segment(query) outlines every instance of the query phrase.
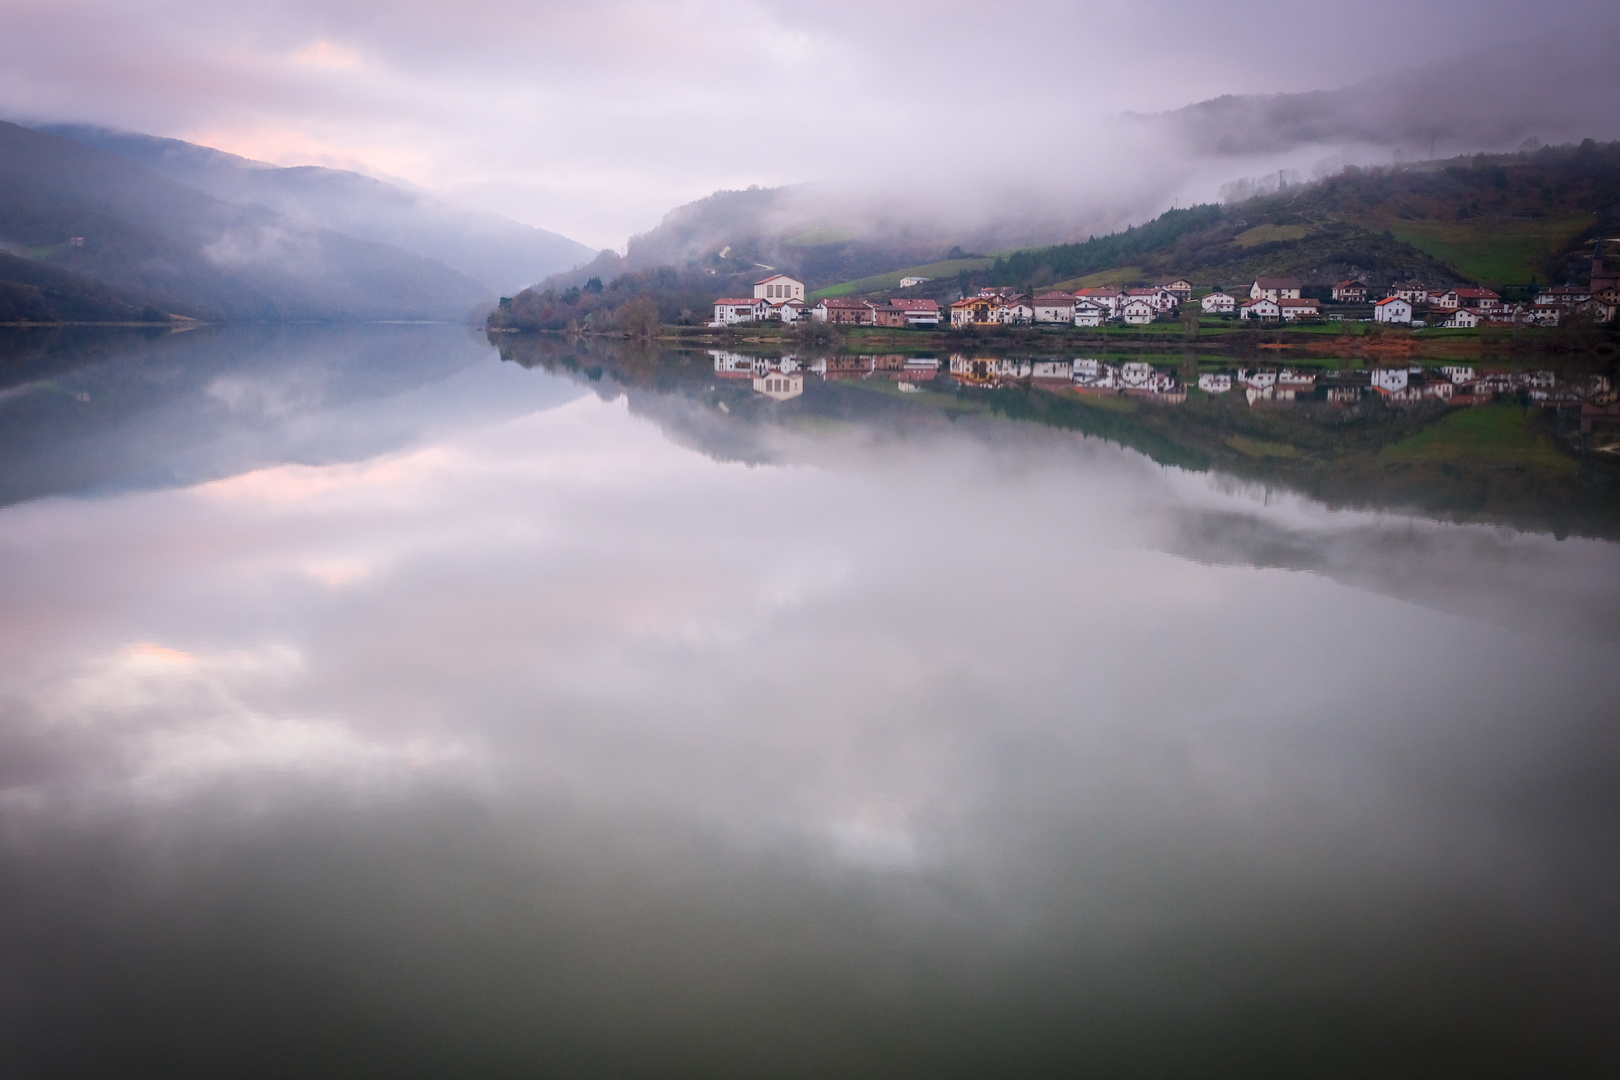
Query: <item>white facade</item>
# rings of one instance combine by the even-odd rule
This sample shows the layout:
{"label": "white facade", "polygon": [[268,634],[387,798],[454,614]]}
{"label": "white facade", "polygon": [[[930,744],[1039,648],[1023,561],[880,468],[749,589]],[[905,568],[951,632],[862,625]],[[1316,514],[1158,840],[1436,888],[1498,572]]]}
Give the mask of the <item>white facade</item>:
{"label": "white facade", "polygon": [[725,325],[744,322],[751,322],[765,318],[769,303],[762,299],[725,298],[716,301],[714,308],[714,321],[712,325]]}
{"label": "white facade", "polygon": [[1285,300],[1277,302],[1282,318],[1286,321],[1292,321],[1302,317],[1317,317],[1320,313],[1319,307],[1315,300]]}
{"label": "white facade", "polygon": [[753,285],[753,294],[755,298],[776,302],[793,299],[803,301],[805,293],[804,283],[784,275],[774,275]]}
{"label": "white facade", "polygon": [[1457,386],[1475,381],[1476,377],[1475,367],[1470,366],[1444,366],[1439,370]]}
{"label": "white facade", "polygon": [[1279,319],[1281,315],[1281,309],[1275,301],[1267,298],[1253,299],[1240,307],[1240,315],[1242,319]]}
{"label": "white facade", "polygon": [[1382,301],[1374,306],[1374,320],[1380,323],[1412,323],[1413,305],[1408,301],[1395,296]]}
{"label": "white facade", "polygon": [[1233,387],[1233,378],[1228,374],[1207,373],[1199,375],[1198,384],[1199,389],[1210,394],[1217,394],[1229,392]]}
{"label": "white facade", "polygon": [[1124,305],[1121,313],[1124,323],[1131,325],[1141,325],[1153,322],[1159,313],[1156,306],[1145,298],[1134,298]]}
{"label": "white facade", "polygon": [[1478,326],[1480,321],[1480,314],[1472,309],[1464,308],[1459,308],[1447,319],[1443,325],[1449,328],[1473,328]]}
{"label": "white facade", "polygon": [[1100,327],[1108,316],[1107,308],[1088,302],[1082,301],[1076,304],[1073,322],[1076,327]]}
{"label": "white facade", "polygon": [[898,287],[905,288],[915,287],[932,279],[926,277],[908,276],[900,279]]}
{"label": "white facade", "polygon": [[1153,385],[1156,373],[1152,365],[1145,362],[1133,361],[1122,364],[1119,369],[1119,380],[1124,387],[1132,389],[1150,389]]}
{"label": "white facade", "polygon": [[1065,324],[1073,322],[1076,303],[1074,297],[1039,297],[1033,303],[1034,321],[1040,323]]}
{"label": "white facade", "polygon": [[1211,314],[1231,314],[1236,310],[1237,302],[1235,298],[1228,294],[1217,291],[1209,294],[1202,298],[1200,302],[1203,312]]}
{"label": "white facade", "polygon": [[1039,379],[1053,379],[1072,380],[1073,366],[1072,361],[1062,360],[1038,360],[1033,362],[1032,369],[1032,377]]}

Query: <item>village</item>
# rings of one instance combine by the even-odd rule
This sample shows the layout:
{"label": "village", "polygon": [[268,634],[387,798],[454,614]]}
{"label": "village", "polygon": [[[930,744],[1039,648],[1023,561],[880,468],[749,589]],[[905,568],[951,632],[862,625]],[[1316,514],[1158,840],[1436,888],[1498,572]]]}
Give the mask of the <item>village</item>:
{"label": "village", "polygon": [[[755,283],[752,297],[716,299],[711,327],[773,321],[791,325],[805,319],[834,326],[935,329],[947,318],[950,329],[1010,326],[1063,326],[1092,329],[1107,324],[1138,326],[1179,319],[1195,303],[1199,315],[1273,324],[1355,320],[1417,328],[1556,327],[1575,319],[1593,323],[1612,323],[1620,306],[1620,268],[1605,268],[1601,240],[1594,245],[1590,283],[1540,289],[1528,300],[1510,301],[1489,288],[1399,280],[1377,291],[1361,280],[1341,280],[1329,286],[1309,286],[1299,278],[1259,276],[1235,295],[1218,286],[1197,290],[1189,280],[1179,278],[1148,287],[1096,287],[1034,294],[1009,287],[989,287],[951,303],[944,313],[936,300],[893,297],[882,301],[829,297],[808,305],[803,282],[779,273]],[[901,287],[916,287],[927,278],[901,278]],[[1307,288],[1328,296],[1307,297]]]}

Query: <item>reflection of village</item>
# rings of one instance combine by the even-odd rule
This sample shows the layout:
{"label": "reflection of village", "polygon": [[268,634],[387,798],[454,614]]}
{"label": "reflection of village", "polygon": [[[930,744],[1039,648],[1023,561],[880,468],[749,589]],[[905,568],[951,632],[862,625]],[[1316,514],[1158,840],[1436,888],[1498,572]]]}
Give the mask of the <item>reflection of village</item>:
{"label": "reflection of village", "polygon": [[[984,357],[954,353],[944,365],[938,358],[898,355],[837,355],[811,359],[754,357],[712,349],[715,374],[722,379],[749,380],[755,392],[781,401],[802,395],[807,377],[829,380],[885,379],[896,383],[902,392],[918,392],[922,384],[947,376],[957,385],[972,388],[1024,387],[1085,395],[1116,395],[1147,398],[1170,405],[1187,401],[1189,390],[1176,367],[1137,360],[1114,363],[1099,359]],[[1620,416],[1620,409],[1609,379],[1599,374],[1566,379],[1551,371],[1496,370],[1462,365],[1437,367],[1407,366],[1332,370],[1301,370],[1284,366],[1243,367],[1197,373],[1192,389],[1203,395],[1239,394],[1255,409],[1314,401],[1345,405],[1373,399],[1393,405],[1433,404],[1456,407],[1486,403],[1504,395],[1546,406],[1581,406],[1594,417]]]}

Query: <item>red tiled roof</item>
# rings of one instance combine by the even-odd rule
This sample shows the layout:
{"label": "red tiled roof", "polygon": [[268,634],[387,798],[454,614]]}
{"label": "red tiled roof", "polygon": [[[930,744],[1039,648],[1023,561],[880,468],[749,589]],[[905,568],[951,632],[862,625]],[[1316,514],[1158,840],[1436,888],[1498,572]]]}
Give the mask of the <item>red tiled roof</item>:
{"label": "red tiled roof", "polygon": [[907,311],[916,311],[935,312],[939,311],[937,302],[931,299],[911,299],[897,298],[889,300],[890,306]]}
{"label": "red tiled roof", "polygon": [[1397,296],[1398,297],[1389,297],[1379,301],[1374,304],[1375,307],[1395,302],[1408,302]]}
{"label": "red tiled roof", "polygon": [[754,283],[756,285],[760,285],[779,280],[797,280],[788,278],[787,275],[781,274],[776,274]]}
{"label": "red tiled roof", "polygon": [[1301,287],[1300,279],[1273,277],[1256,277],[1255,282],[1261,289],[1297,289]]}

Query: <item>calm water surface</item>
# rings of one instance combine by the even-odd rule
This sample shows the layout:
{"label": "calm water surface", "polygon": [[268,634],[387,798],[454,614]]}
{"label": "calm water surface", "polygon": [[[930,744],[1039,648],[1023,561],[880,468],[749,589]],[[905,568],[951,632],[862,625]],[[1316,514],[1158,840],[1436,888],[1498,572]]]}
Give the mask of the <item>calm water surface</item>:
{"label": "calm water surface", "polygon": [[1214,474],[1168,468],[1102,439],[988,417],[806,420],[771,402],[744,416],[697,395],[622,389],[610,374],[529,371],[455,328],[380,327],[349,330],[235,330],[113,342],[54,339],[13,361],[0,410],[0,1072],[7,1076],[1613,1076],[1620,1068],[1620,548],[1611,542],[1323,505]]}

